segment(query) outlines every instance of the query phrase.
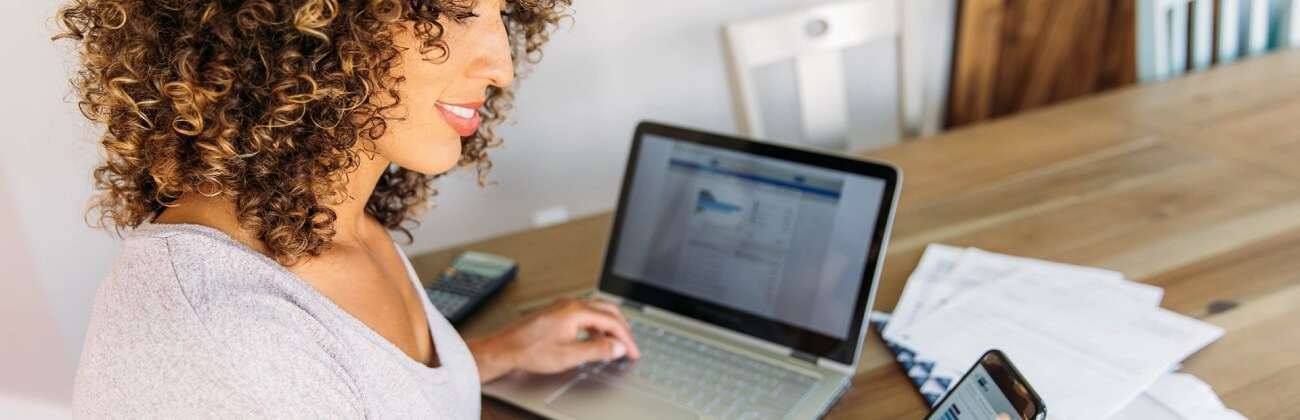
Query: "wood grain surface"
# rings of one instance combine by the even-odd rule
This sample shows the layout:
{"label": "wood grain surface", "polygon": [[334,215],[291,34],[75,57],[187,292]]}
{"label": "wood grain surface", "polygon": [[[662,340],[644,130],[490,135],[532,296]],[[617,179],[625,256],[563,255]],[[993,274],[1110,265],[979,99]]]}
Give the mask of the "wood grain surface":
{"label": "wood grain surface", "polygon": [[1134,83],[1136,79],[1135,0],[961,0],[959,9],[946,126],[955,127],[1006,115]]}
{"label": "wood grain surface", "polygon": [[[1165,83],[1132,87],[969,127],[867,154],[899,164],[905,172],[900,208],[875,309],[891,310],[926,244],[933,242],[979,247],[998,252],[1109,268],[1166,289],[1163,306],[1226,328],[1226,336],[1186,361],[1183,368],[1211,384],[1227,405],[1254,419],[1297,418],[1300,414],[1300,76],[1300,51],[1288,51],[1218,68]],[[460,250],[471,249],[511,256],[522,263],[519,278],[462,332],[469,336],[483,334],[511,318],[519,305],[545,297],[594,287],[611,219],[605,214],[414,257],[422,278],[431,279]],[[852,389],[828,414],[836,419],[921,418],[927,410],[923,401],[872,331]],[[525,414],[485,399],[484,413],[487,418],[518,418]]]}

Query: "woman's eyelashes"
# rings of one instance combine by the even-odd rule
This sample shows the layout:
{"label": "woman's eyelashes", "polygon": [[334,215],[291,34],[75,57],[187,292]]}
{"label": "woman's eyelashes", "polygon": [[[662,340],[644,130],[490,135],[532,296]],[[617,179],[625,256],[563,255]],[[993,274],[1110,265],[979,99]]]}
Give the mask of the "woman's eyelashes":
{"label": "woman's eyelashes", "polygon": [[[459,23],[464,23],[471,19],[480,17],[482,16],[474,11],[477,6],[477,2],[462,11],[454,13],[452,16],[455,21]],[[499,13],[503,21],[513,18],[516,11],[516,8],[513,2],[507,2],[506,6],[501,9]]]}
{"label": "woman's eyelashes", "polygon": [[481,16],[473,11],[477,9],[479,1],[475,0],[476,1],[470,1],[460,5],[462,7],[452,7],[453,10],[458,9],[454,12],[453,17],[457,22],[461,22]]}

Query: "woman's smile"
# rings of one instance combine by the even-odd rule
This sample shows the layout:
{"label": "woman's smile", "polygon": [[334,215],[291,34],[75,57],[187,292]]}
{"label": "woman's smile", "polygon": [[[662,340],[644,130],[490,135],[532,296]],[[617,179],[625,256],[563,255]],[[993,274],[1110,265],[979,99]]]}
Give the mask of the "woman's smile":
{"label": "woman's smile", "polygon": [[475,134],[481,122],[481,118],[477,110],[483,106],[483,102],[456,104],[451,104],[438,101],[436,107],[442,116],[455,131],[462,137],[468,137]]}

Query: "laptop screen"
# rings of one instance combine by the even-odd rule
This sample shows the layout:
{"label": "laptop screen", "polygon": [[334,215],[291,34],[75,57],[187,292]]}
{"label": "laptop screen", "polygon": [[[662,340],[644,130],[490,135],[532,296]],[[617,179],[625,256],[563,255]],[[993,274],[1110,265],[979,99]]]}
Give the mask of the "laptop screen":
{"label": "laptop screen", "polygon": [[[668,309],[829,358],[836,347],[856,343],[861,325],[863,298],[870,293],[882,231],[893,201],[895,172],[861,168],[866,163],[767,145],[764,153],[753,150],[758,143],[742,141],[700,141],[697,136],[652,129],[643,131],[635,143],[606,266],[608,277],[623,283],[622,291],[637,291],[652,304],[670,295]],[[824,163],[843,160],[860,170],[829,167]]]}

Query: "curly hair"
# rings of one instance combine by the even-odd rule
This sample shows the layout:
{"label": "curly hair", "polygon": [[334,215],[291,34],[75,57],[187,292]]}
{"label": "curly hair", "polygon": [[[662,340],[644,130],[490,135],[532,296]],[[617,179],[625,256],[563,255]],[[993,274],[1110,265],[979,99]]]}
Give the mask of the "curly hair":
{"label": "curly hair", "polygon": [[[336,214],[325,204],[346,198],[344,179],[361,164],[358,145],[371,146],[385,133],[388,112],[401,104],[396,87],[405,79],[393,72],[400,62],[393,35],[412,29],[427,60],[443,60],[449,54],[439,16],[458,21],[472,16],[467,0],[75,0],[58,11],[61,32],[54,39],[74,39],[82,63],[73,81],[82,114],[106,128],[99,141],[107,157],[94,171],[95,187],[101,191],[89,204],[91,223],[101,228],[111,225],[118,232],[152,220],[188,191],[231,199],[240,226],[256,234],[273,258],[285,265],[295,264],[303,255],[319,256],[333,238]],[[382,176],[364,209],[384,226],[410,236],[408,225],[436,192],[432,184],[437,177],[391,166]],[[509,0],[504,19],[517,72],[540,59],[542,45],[567,10],[571,0]],[[492,166],[485,151],[501,143],[492,128],[503,121],[513,97],[513,88],[490,87],[482,112],[483,126],[475,136],[463,137],[458,166],[476,168],[480,181]]]}

